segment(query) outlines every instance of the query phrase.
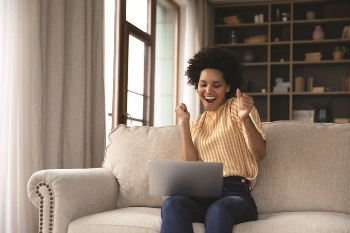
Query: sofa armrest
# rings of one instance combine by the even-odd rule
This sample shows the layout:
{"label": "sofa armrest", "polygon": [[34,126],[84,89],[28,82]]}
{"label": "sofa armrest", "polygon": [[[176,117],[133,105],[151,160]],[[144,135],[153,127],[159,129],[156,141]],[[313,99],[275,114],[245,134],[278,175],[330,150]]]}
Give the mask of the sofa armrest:
{"label": "sofa armrest", "polygon": [[27,189],[29,198],[39,210],[39,232],[45,232],[66,233],[70,222],[80,217],[92,214],[111,210],[117,208],[118,187],[119,187],[117,180],[110,171],[104,168],[92,168],[90,169],[62,169],[42,170],[34,173],[28,183]]}

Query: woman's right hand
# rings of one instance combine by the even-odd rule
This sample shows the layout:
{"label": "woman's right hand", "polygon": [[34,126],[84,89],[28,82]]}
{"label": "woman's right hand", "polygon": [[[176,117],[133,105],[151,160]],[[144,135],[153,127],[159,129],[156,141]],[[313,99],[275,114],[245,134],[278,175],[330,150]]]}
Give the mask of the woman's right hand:
{"label": "woman's right hand", "polygon": [[187,110],[187,106],[183,103],[179,104],[175,109],[176,115],[182,120],[189,120],[190,118],[190,114]]}
{"label": "woman's right hand", "polygon": [[190,127],[190,121],[189,123],[190,118],[190,114],[187,109],[187,107],[184,103],[180,103],[175,109],[176,115],[182,120],[181,124],[182,132],[182,160],[187,161],[197,161],[199,160],[194,147],[191,136]]}

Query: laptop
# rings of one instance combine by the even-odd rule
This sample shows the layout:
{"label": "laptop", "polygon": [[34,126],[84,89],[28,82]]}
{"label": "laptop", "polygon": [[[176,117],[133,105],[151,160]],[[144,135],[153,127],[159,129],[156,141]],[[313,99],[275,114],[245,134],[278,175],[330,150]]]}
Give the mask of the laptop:
{"label": "laptop", "polygon": [[215,162],[178,161],[151,160],[148,162],[149,168],[149,192],[151,196],[165,196],[182,195],[190,197],[205,198],[216,198],[221,196],[222,181],[223,167],[223,163]]}

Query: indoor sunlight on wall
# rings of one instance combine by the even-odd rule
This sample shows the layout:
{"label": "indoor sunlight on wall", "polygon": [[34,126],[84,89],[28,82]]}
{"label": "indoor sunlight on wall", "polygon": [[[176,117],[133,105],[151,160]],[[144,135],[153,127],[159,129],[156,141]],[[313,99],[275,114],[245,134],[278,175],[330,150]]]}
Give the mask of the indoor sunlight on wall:
{"label": "indoor sunlight on wall", "polygon": [[176,84],[175,80],[176,74],[176,48],[177,50],[176,41],[177,34],[176,25],[177,15],[176,9],[166,1],[157,1],[156,38],[156,52],[155,75],[154,118],[154,126],[162,126],[173,125],[175,122],[174,113],[176,93]]}

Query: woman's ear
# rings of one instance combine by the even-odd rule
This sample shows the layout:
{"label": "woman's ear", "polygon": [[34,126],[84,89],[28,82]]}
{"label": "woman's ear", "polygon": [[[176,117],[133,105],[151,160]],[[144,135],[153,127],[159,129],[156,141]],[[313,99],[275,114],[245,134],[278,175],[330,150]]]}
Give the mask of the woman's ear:
{"label": "woman's ear", "polygon": [[230,90],[230,85],[227,85],[226,88],[226,92],[227,94]]}

